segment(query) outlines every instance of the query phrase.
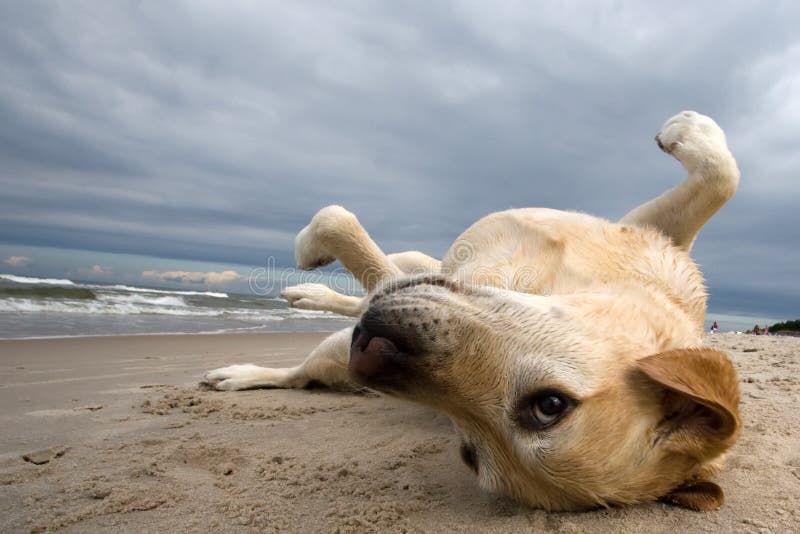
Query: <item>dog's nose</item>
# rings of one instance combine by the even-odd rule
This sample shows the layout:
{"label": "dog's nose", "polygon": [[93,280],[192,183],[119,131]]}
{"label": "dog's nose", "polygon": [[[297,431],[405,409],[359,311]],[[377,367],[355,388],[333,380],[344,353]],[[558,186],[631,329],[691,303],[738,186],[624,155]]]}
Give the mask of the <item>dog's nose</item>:
{"label": "dog's nose", "polygon": [[436,307],[432,304],[437,296],[454,291],[458,284],[436,276],[424,276],[395,281],[377,291],[353,332],[348,368],[351,379],[355,382],[382,390],[386,389],[395,390],[407,379],[413,379],[419,371],[420,365],[430,353],[437,336],[437,325],[444,320],[439,312],[434,319],[426,320],[426,314],[434,313]]}
{"label": "dog's nose", "polygon": [[378,377],[385,374],[388,368],[393,366],[393,359],[399,351],[394,343],[387,338],[374,336],[358,324],[354,330],[349,359],[348,370],[352,379],[358,383],[368,385]]}
{"label": "dog's nose", "polygon": [[351,343],[348,370],[351,377],[355,382],[365,385],[378,385],[384,382],[394,382],[405,372],[409,358],[414,352],[413,334],[407,332],[398,325],[389,323],[381,319],[375,314],[368,311],[354,329]]}

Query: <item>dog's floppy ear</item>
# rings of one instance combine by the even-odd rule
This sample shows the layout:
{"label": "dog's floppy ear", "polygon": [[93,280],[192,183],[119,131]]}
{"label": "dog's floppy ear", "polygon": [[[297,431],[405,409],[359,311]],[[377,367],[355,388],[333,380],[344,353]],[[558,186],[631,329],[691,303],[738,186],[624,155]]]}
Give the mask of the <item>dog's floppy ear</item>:
{"label": "dog's floppy ear", "polygon": [[739,393],[737,376],[733,365],[724,352],[706,348],[672,350],[643,358],[636,362],[638,368],[650,381],[661,387],[661,402],[664,416],[659,426],[660,437],[666,440],[665,445],[675,452],[679,452],[693,457],[700,461],[710,460],[723,452],[733,444],[738,436],[740,424],[738,413]]}
{"label": "dog's floppy ear", "polygon": [[[712,349],[698,348],[673,350],[646,357],[637,361],[637,368],[646,378],[651,387],[656,386],[663,415],[657,429],[659,443],[670,451],[691,457],[701,465],[719,456],[735,442],[739,435],[740,425],[738,412],[739,394],[737,377],[733,365],[725,353]],[[704,480],[690,480],[670,492],[661,500],[700,511],[718,509],[724,502],[723,490],[712,482]]]}

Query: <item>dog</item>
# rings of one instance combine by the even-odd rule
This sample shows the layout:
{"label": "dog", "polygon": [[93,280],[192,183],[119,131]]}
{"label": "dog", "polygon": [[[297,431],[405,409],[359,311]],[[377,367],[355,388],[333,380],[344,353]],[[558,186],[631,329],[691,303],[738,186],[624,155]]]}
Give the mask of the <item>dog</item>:
{"label": "dog", "polygon": [[675,188],[638,207],[614,223],[587,214],[546,209],[517,209],[490,214],[466,229],[440,261],[417,252],[385,255],[351,213],[339,206],[322,208],[296,237],[296,259],[300,268],[311,269],[338,259],[367,290],[364,298],[340,295],[316,283],[287,288],[283,293],[292,306],[360,317],[356,326],[330,335],[297,368],[271,369],[250,365],[234,365],[208,372],[203,380],[219,391],[266,387],[303,388],[313,382],[340,389],[365,387],[440,409],[450,417],[461,440],[461,456],[483,488],[546,510],[578,510],[659,500],[702,511],[719,508],[725,499],[722,489],[710,479],[740,434],[738,381],[734,367],[724,352],[701,347],[707,295],[701,273],[689,254],[699,230],[737,190],[740,174],[723,132],[712,118],[688,110],[669,118],[655,137],[659,147],[682,163],[689,176]]}

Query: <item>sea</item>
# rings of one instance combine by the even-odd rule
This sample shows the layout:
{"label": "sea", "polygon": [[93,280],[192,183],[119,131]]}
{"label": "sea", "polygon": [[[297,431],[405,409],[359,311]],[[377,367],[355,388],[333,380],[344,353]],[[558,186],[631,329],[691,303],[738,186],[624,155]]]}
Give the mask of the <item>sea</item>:
{"label": "sea", "polygon": [[335,331],[355,323],[354,319],[327,312],[292,309],[281,297],[267,297],[212,291],[200,291],[92,283],[66,279],[39,278],[0,274],[0,339],[193,333],[208,334],[246,332],[306,332]]}
{"label": "sea", "polygon": [[[354,319],[327,312],[292,309],[283,298],[210,291],[197,291],[88,282],[65,279],[39,278],[0,274],[0,339],[194,333],[206,334],[260,332],[318,332],[335,331],[353,324]],[[751,315],[717,314],[709,312],[706,317],[706,332],[714,321],[718,322],[720,332],[742,332],[757,324],[762,327],[777,322],[782,319]]]}

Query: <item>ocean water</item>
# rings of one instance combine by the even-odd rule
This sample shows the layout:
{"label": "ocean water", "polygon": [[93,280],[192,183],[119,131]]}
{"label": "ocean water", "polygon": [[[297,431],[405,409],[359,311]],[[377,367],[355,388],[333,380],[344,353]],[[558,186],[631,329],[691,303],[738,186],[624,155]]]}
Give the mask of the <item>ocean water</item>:
{"label": "ocean water", "polygon": [[199,333],[309,331],[334,331],[355,323],[354,319],[326,312],[290,309],[284,299],[206,291],[197,291],[98,284],[62,279],[46,279],[0,274],[0,339],[106,335],[176,333]]}
{"label": "ocean water", "polygon": [[[216,292],[96,284],[63,279],[46,279],[0,274],[0,339],[103,335],[177,333],[284,332],[334,331],[355,323],[354,319],[330,313],[289,308],[284,299]],[[783,320],[764,316],[722,314],[709,311],[706,317],[705,331],[717,320],[720,332],[745,331],[757,324],[762,327]]]}

